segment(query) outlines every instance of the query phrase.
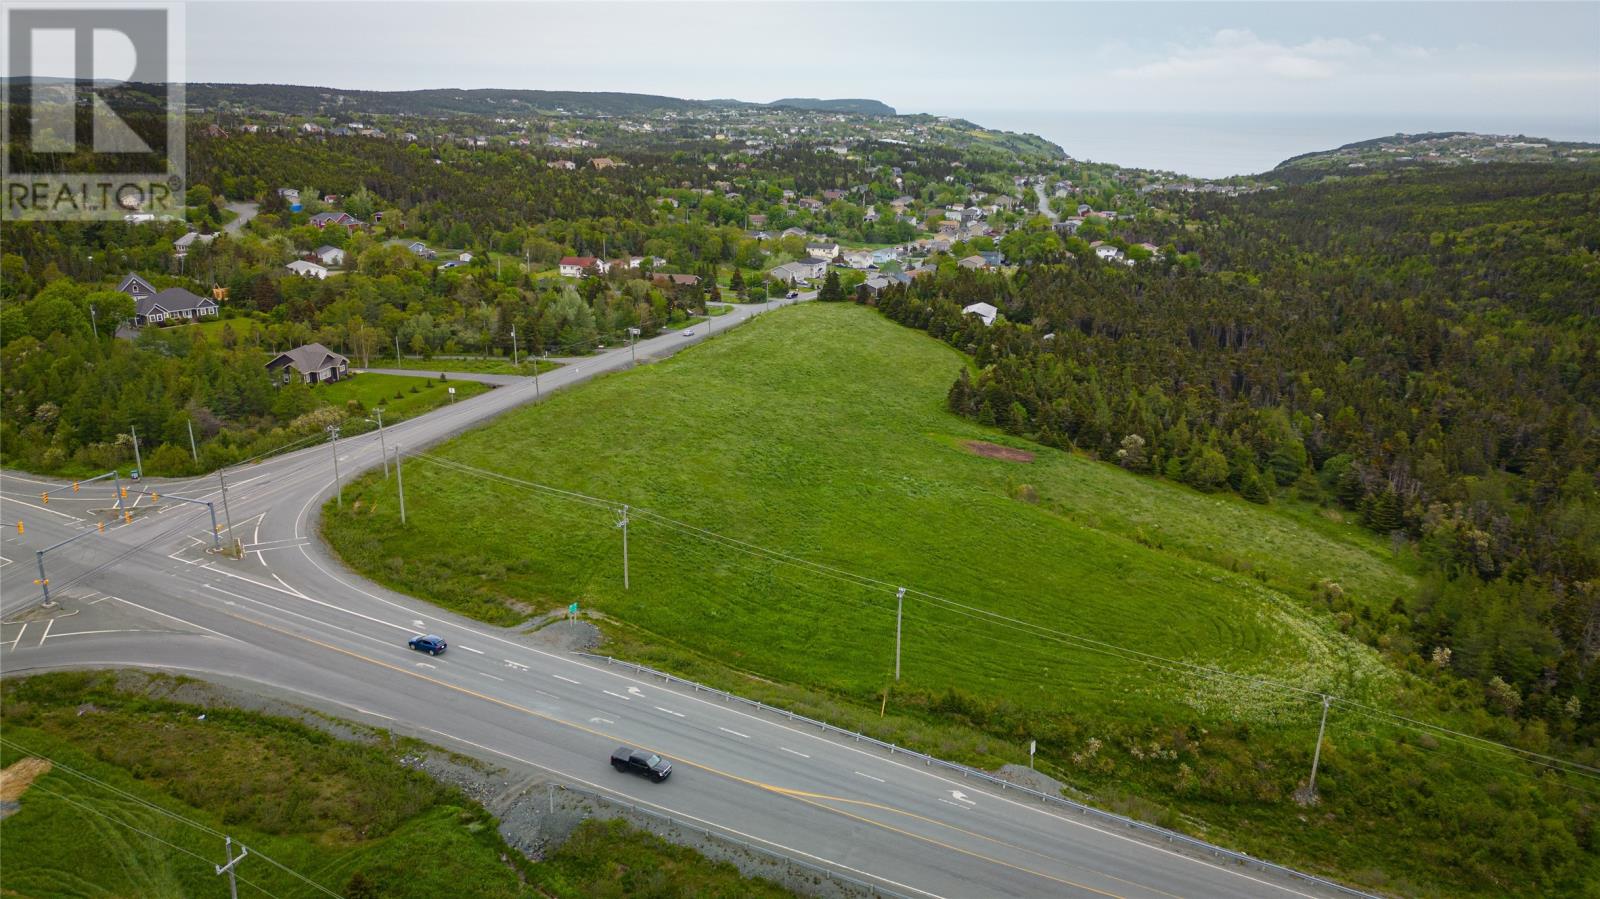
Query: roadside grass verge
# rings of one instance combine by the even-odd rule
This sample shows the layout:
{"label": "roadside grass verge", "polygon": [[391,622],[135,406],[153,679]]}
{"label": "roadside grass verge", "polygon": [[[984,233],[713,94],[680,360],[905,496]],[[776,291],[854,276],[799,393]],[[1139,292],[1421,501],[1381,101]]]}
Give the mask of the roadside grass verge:
{"label": "roadside grass verge", "polygon": [[[409,526],[399,526],[393,486],[370,476],[347,488],[344,511],[325,508],[324,532],[347,563],[387,585],[503,626],[575,600],[602,616],[616,653],[740,692],[768,697],[915,746],[977,763],[1024,762],[1032,738],[1046,767],[1097,798],[1265,856],[1406,891],[1493,895],[1582,883],[1597,872],[1592,830],[1573,823],[1595,812],[1561,782],[1530,778],[1531,769],[1372,720],[1341,706],[1323,749],[1318,808],[1305,811],[1291,800],[1308,775],[1322,692],[1504,738],[1512,735],[1473,698],[1405,669],[1353,635],[1402,634],[1393,599],[1416,590],[1413,562],[1364,532],[1292,504],[1263,509],[1011,438],[947,413],[944,399],[961,354],[854,305],[795,306],[657,364],[554,394],[405,463]],[[614,510],[470,475],[435,459],[630,504],[630,588],[622,587],[621,539]],[[1524,815],[1565,823],[1539,835],[1532,856],[1495,836]],[[913,587],[905,602],[899,681],[895,680],[896,586]],[[1485,800],[1483,766],[1489,764],[1497,789]],[[739,542],[706,540],[698,527]]]}
{"label": "roadside grass verge", "polygon": [[464,380],[440,380],[435,376],[428,377],[380,374],[365,372],[334,383],[316,385],[311,392],[323,405],[346,407],[351,400],[358,401],[365,411],[381,406],[385,409],[385,424],[419,415],[452,401],[449,389],[455,388],[454,401],[460,401],[492,389],[490,385]]}
{"label": "roadside grass verge", "polygon": [[[373,731],[365,742],[346,741],[292,720],[234,709],[205,708],[157,699],[120,687],[117,672],[38,675],[4,682],[0,763],[8,765],[36,753],[59,763],[21,794],[20,809],[0,822],[6,853],[5,894],[24,896],[213,896],[222,884],[211,865],[222,860],[223,840],[172,817],[176,815],[228,835],[340,895],[356,897],[588,897],[614,894],[616,883],[636,884],[655,895],[790,896],[771,882],[743,879],[735,869],[616,822],[588,821],[542,863],[529,862],[501,840],[493,815],[459,791],[397,761],[425,749],[423,744]],[[241,879],[281,898],[324,895],[263,861],[249,857],[238,868]],[[256,892],[242,883],[241,896]]]}
{"label": "roadside grass verge", "polygon": [[561,367],[561,363],[544,360],[531,360],[524,355],[515,366],[510,359],[473,357],[461,358],[436,357],[429,359],[405,357],[397,361],[392,357],[372,357],[370,368],[400,369],[428,373],[452,372],[533,376],[536,366],[541,374]]}

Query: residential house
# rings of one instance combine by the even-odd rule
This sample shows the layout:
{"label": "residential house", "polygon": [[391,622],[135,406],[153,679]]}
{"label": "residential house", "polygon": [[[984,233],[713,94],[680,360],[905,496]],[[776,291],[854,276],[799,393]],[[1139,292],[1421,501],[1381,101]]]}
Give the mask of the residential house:
{"label": "residential house", "polygon": [[130,272],[115,289],[126,294],[138,302],[155,295],[158,291],[144,279],[135,273]]}
{"label": "residential house", "polygon": [[217,302],[209,297],[200,297],[182,288],[170,288],[136,299],[135,325],[139,325],[170,320],[193,320],[218,314]]}
{"label": "residential house", "polygon": [[763,214],[753,214],[749,216],[749,223],[752,228],[760,229],[766,226],[768,219],[767,215]]}
{"label": "residential house", "polygon": [[847,195],[847,191],[836,189],[827,189],[822,192],[822,196],[825,202],[831,202],[844,199]]}
{"label": "residential house", "polygon": [[1004,262],[1004,258],[1002,253],[998,251],[985,251],[977,254],[982,257],[986,265],[990,267],[1000,267]]}
{"label": "residential house", "polygon": [[1095,241],[1091,246],[1098,258],[1107,261],[1112,261],[1121,259],[1123,255],[1122,251],[1115,246],[1101,241]]}
{"label": "residential house", "polygon": [[774,268],[769,272],[776,280],[792,284],[821,278],[826,274],[827,261],[808,257],[799,261],[787,263]]}
{"label": "residential house", "polygon": [[430,260],[437,257],[437,252],[426,246],[426,244],[420,241],[416,241],[407,246],[408,251],[421,258]]}
{"label": "residential house", "polygon": [[963,308],[963,314],[979,316],[986,327],[991,326],[998,314],[998,309],[990,303],[978,302]]}
{"label": "residential house", "polygon": [[576,278],[581,277],[587,272],[593,271],[597,273],[604,273],[603,263],[591,256],[578,257],[568,256],[559,260],[559,272],[563,277]]}
{"label": "residential house", "polygon": [[347,377],[349,360],[345,356],[335,353],[319,343],[312,343],[295,348],[280,354],[265,364],[268,372],[281,373],[283,383],[288,383],[295,374],[308,384],[339,381]]}
{"label": "residential house", "polygon": [[344,212],[323,212],[315,214],[310,217],[309,223],[318,228],[324,228],[330,225],[341,225],[352,231],[364,227],[365,223]]}
{"label": "residential house", "polygon": [[218,235],[214,233],[206,235],[192,230],[174,241],[175,255],[184,257],[194,244],[210,244]]}
{"label": "residential house", "polygon": [[677,274],[655,273],[652,277],[652,282],[658,286],[691,287],[697,286],[700,282],[700,277],[692,274]]}
{"label": "residential house", "polygon": [[295,260],[285,267],[298,276],[303,277],[313,277],[320,280],[328,278],[328,269],[320,264],[306,260]]}
{"label": "residential house", "polygon": [[806,244],[805,249],[808,255],[830,261],[840,254],[840,246],[835,242],[813,242]]}
{"label": "residential house", "polygon": [[861,286],[868,292],[875,295],[883,289],[889,286],[892,282],[886,277],[879,275],[870,276]]}
{"label": "residential house", "polygon": [[785,229],[780,233],[780,237],[784,238],[795,237],[805,237],[809,234],[807,230],[799,227],[791,227]]}
{"label": "residential house", "polygon": [[547,163],[547,167],[554,169],[566,170],[568,171],[575,170],[576,164],[571,160],[563,159],[554,160]]}
{"label": "residential house", "polygon": [[797,204],[803,209],[818,212],[824,210],[824,204],[820,201],[809,197],[798,199]]}
{"label": "residential house", "polygon": [[873,268],[876,264],[872,253],[864,250],[852,250],[844,253],[845,264],[853,269],[863,270]]}
{"label": "residential house", "polygon": [[598,157],[589,159],[589,164],[597,170],[603,170],[620,165],[620,163],[607,157]]}
{"label": "residential house", "polygon": [[461,263],[470,263],[474,257],[470,251],[465,251],[459,254],[458,259]]}
{"label": "residential house", "polygon": [[346,258],[346,250],[330,245],[322,245],[315,250],[314,254],[321,263],[326,266],[342,266]]}
{"label": "residential house", "polygon": [[958,266],[965,269],[979,270],[988,268],[988,264],[983,256],[974,254],[963,258],[958,261]]}

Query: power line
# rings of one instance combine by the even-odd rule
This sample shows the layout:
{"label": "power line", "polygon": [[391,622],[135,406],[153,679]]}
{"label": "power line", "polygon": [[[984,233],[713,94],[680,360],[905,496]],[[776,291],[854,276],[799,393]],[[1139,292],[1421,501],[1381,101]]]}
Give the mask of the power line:
{"label": "power line", "polygon": [[[194,858],[210,867],[215,867],[215,861],[191,850],[173,843],[110,814],[34,783],[28,788],[30,792],[36,791],[51,796],[164,845],[174,850]],[[239,881],[267,896],[277,899],[276,895],[265,888],[241,876],[235,875]]]}
{"label": "power line", "polygon": [[[105,789],[123,798],[136,803],[160,814],[217,838],[227,839],[227,835],[201,822],[158,805],[103,781],[89,774],[29,749],[8,738],[0,737],[0,743],[33,757],[39,758],[64,771]],[[337,898],[338,894],[252,848],[250,855],[278,868],[323,893]]]}
{"label": "power line", "polygon": [[[1455,739],[1544,767],[1583,777],[1600,779],[1600,768],[1467,734],[1319,691],[1263,677],[1241,674],[1182,660],[1168,658],[1010,616],[909,587],[906,594],[959,615],[1085,650],[1117,657],[1170,671],[1254,686],[1321,700],[1325,696],[1349,709],[1387,718],[1392,724]],[[646,521],[756,557],[798,568],[870,590],[896,591],[901,585],[810,560],[728,536],[629,504],[634,521]],[[463,474],[596,507],[621,510],[623,503],[503,474],[427,454],[419,454],[415,457]]]}

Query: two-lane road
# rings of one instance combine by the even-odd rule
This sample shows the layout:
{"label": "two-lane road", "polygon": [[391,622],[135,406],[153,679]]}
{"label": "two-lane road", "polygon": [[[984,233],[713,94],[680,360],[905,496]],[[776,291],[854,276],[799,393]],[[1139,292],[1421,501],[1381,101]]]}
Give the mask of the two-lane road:
{"label": "two-lane road", "polygon": [[[1324,895],[1300,882],[1190,856],[813,729],[690,689],[675,688],[545,647],[516,633],[473,622],[368,582],[336,562],[315,537],[320,506],[333,492],[333,449],[323,443],[229,473],[228,508],[246,555],[237,561],[209,553],[209,519],[203,507],[173,503],[172,494],[216,500],[216,476],[140,485],[132,524],[115,519],[100,533],[112,490],[101,483],[39,501],[50,479],[0,474],[0,519],[27,521],[26,533],[0,537],[4,622],[0,627],[0,673],[75,667],[144,666],[253,685],[516,768],[531,769],[667,813],[908,896],[1042,896],[1211,897]],[[543,394],[631,364],[626,347],[542,375],[537,389],[528,378],[386,429],[388,447],[422,448]],[[621,743],[653,749],[676,762],[672,779],[658,785],[610,769],[609,752]],[[726,330],[767,307],[740,307],[699,327],[693,339],[672,333],[638,344],[639,359],[658,358]],[[34,612],[33,551],[81,533],[84,539],[52,552],[46,563],[63,612],[50,618]],[[339,441],[340,469],[345,476],[380,464],[376,433]],[[437,657],[410,651],[405,640],[420,631],[443,635],[451,648]],[[151,506],[148,488],[169,494]]]}

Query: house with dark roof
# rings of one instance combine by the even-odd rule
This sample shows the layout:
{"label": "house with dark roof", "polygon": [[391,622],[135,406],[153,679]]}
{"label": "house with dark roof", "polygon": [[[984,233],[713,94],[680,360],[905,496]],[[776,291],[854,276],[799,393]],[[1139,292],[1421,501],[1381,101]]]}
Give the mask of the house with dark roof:
{"label": "house with dark roof", "polygon": [[115,290],[126,294],[131,297],[137,302],[148,297],[154,296],[158,291],[144,279],[135,273],[130,272],[119,284]]}
{"label": "house with dark roof", "polygon": [[267,371],[281,374],[282,382],[287,384],[296,374],[307,384],[337,381],[348,377],[348,358],[332,351],[319,343],[311,343],[281,353],[266,363]]}
{"label": "house with dark roof", "polygon": [[218,305],[212,298],[198,296],[180,287],[173,287],[142,297],[134,295],[136,303],[135,324],[142,325],[172,320],[185,321],[216,316],[218,312]]}
{"label": "house with dark roof", "polygon": [[321,229],[331,225],[341,225],[352,231],[364,227],[365,223],[344,212],[322,212],[310,216],[309,224]]}

